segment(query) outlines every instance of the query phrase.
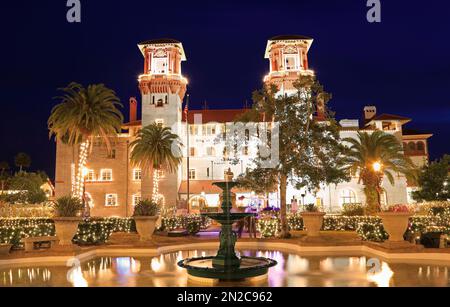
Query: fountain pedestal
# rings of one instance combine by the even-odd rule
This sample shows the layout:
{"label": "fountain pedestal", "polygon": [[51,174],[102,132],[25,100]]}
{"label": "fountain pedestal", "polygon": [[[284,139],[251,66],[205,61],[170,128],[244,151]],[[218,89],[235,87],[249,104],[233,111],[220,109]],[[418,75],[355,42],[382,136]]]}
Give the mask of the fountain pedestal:
{"label": "fountain pedestal", "polygon": [[222,213],[208,213],[203,214],[221,224],[222,229],[220,233],[220,247],[216,257],[205,257],[181,260],[177,265],[188,270],[188,274],[196,278],[202,278],[229,281],[247,279],[267,275],[269,268],[277,265],[277,262],[271,259],[264,258],[240,257],[236,254],[235,247],[237,240],[237,235],[232,229],[233,224],[247,217],[254,216],[254,214],[248,213],[231,213],[232,206],[231,197],[231,191],[237,184],[234,182],[218,182],[214,184],[223,190]]}

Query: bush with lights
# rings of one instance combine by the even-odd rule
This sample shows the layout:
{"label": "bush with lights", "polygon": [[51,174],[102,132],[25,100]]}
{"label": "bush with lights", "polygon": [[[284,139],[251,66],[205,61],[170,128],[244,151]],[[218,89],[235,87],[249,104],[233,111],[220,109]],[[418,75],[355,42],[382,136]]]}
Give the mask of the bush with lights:
{"label": "bush with lights", "polygon": [[[124,232],[128,233],[136,231],[135,224],[132,219],[122,218],[93,218],[84,220],[79,226],[77,234],[74,238],[73,242],[80,245],[95,245],[107,243],[111,234],[115,232]],[[0,243],[5,243],[12,244],[16,249],[21,247],[21,239],[31,237],[54,236],[55,232],[54,222],[50,219],[36,218],[20,218],[16,219],[0,219]]]}
{"label": "bush with lights", "polygon": [[171,231],[184,229],[188,230],[189,225],[199,224],[200,230],[210,228],[212,221],[208,218],[201,215],[186,215],[184,216],[178,216],[166,217],[162,218],[162,222],[159,231],[165,231],[169,232]]}

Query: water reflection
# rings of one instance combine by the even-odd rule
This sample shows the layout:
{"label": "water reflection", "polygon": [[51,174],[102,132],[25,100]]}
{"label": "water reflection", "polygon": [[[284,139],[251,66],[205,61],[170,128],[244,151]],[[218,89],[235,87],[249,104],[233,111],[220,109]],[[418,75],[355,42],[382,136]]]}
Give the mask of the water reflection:
{"label": "water reflection", "polygon": [[[386,262],[372,263],[373,259],[362,257],[351,257],[303,256],[275,251],[241,251],[241,255],[255,257],[268,257],[276,260],[279,264],[270,270],[267,282],[261,286],[281,287],[285,286],[292,287],[305,287],[309,286],[330,287],[342,286],[349,287],[374,286],[378,287],[401,286],[450,286],[448,267],[443,266],[400,264],[391,264]],[[79,267],[46,267],[7,269],[0,269],[0,286],[35,286],[98,287],[118,286],[132,287],[136,286],[155,287],[179,287],[190,286],[187,276],[186,271],[177,266],[178,261],[186,258],[215,255],[213,251],[182,251],[155,257],[104,257],[85,262]]]}

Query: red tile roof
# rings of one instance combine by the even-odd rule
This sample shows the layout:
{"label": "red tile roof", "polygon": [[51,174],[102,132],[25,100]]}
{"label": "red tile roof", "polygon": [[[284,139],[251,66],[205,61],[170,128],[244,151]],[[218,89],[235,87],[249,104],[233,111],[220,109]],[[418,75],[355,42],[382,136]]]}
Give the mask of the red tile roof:
{"label": "red tile roof", "polygon": [[[196,115],[202,115],[202,124],[215,122],[218,123],[225,123],[234,122],[237,116],[242,114],[248,111],[250,109],[229,109],[219,110],[190,110],[188,115],[189,123],[194,124],[195,119]],[[141,126],[143,121],[132,121],[134,122],[125,123],[124,126],[126,127]],[[183,112],[182,122],[186,122],[186,114]]]}
{"label": "red tile roof", "polygon": [[411,121],[412,119],[401,116],[390,114],[382,114],[380,115],[375,117],[369,120],[371,121],[378,120],[376,121],[383,120],[394,120],[407,121]]}

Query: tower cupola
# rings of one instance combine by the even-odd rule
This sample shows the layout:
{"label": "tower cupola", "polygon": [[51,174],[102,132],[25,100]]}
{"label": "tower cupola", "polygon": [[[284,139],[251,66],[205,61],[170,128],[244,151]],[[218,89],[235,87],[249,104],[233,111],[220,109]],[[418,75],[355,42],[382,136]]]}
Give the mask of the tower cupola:
{"label": "tower cupola", "polygon": [[308,52],[313,42],[313,39],[305,36],[297,35],[284,35],[271,38],[268,42],[265,55],[265,58],[270,60],[270,72],[264,79],[265,84],[274,84],[278,86],[279,90],[286,93],[294,90],[293,84],[301,74],[306,75],[314,75],[313,71],[309,69]]}

